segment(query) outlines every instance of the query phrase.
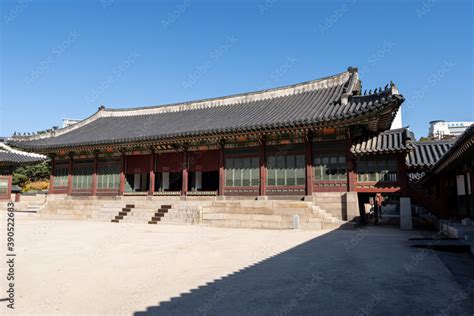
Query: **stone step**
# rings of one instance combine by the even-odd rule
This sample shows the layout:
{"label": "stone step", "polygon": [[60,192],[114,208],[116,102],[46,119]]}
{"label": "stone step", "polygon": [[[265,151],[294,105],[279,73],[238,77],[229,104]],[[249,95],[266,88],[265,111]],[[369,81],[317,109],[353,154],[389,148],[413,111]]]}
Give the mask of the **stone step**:
{"label": "stone step", "polygon": [[293,227],[291,223],[287,222],[267,221],[245,220],[221,220],[217,219],[209,220],[204,220],[203,218],[202,224],[211,226],[220,227],[246,228],[257,228],[280,229],[289,229]]}

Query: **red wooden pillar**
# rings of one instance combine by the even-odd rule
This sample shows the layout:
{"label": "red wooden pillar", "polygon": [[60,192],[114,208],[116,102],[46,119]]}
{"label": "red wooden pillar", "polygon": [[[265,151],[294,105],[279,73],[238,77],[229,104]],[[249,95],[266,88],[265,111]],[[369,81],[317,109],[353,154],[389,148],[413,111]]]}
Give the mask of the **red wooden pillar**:
{"label": "red wooden pillar", "polygon": [[92,176],[92,196],[96,196],[97,192],[97,182],[98,176],[97,178],[98,166],[98,161],[99,161],[98,157],[98,153],[95,153],[94,158],[94,168]]}
{"label": "red wooden pillar", "polygon": [[73,156],[71,153],[70,158],[68,172],[68,185],[67,194],[70,195],[72,194],[73,184],[73,175],[72,177],[73,171]]}
{"label": "red wooden pillar", "polygon": [[122,153],[120,164],[121,164],[120,176],[119,195],[123,195],[123,194],[125,190],[125,178],[126,162],[126,158],[125,153]]}
{"label": "red wooden pillar", "polygon": [[313,193],[313,185],[314,181],[313,172],[313,145],[311,137],[308,134],[308,138],[307,141],[305,145],[305,159],[306,165],[305,169],[306,183],[306,195],[310,197]]}
{"label": "red wooden pillar", "polygon": [[154,173],[155,165],[155,154],[156,153],[152,152],[150,160],[150,164],[149,181],[149,195],[153,195],[155,191],[155,171]]}
{"label": "red wooden pillar", "polygon": [[54,183],[55,165],[55,155],[51,156],[51,167],[50,178],[49,189],[49,193],[52,194],[54,190]]}
{"label": "red wooden pillar", "polygon": [[224,148],[221,147],[219,150],[219,190],[218,194],[221,196],[224,195],[225,176],[224,161]]}
{"label": "red wooden pillar", "polygon": [[188,151],[186,150],[184,151],[183,151],[182,170],[182,195],[186,195],[188,188]]}
{"label": "red wooden pillar", "polygon": [[263,139],[260,144],[259,149],[259,158],[260,174],[260,178],[259,195],[262,196],[266,196],[266,185],[267,175],[266,154],[266,141]]}

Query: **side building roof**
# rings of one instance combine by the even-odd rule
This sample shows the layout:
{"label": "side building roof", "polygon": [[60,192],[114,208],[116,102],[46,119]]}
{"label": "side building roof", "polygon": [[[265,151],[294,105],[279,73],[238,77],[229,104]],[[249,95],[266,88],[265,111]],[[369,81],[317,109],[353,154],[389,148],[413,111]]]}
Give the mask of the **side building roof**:
{"label": "side building roof", "polygon": [[399,128],[401,129],[389,130],[371,135],[366,135],[358,138],[353,141],[350,150],[355,156],[359,156],[375,154],[387,154],[410,151],[413,147],[414,135],[408,128]]}
{"label": "side building roof", "polygon": [[449,150],[452,146],[455,141],[454,139],[452,140],[424,141],[420,142],[414,142],[413,150],[407,155],[406,160],[406,164],[409,169],[413,169],[425,171],[435,165]]}
{"label": "side building roof", "polygon": [[453,144],[445,154],[432,166],[431,171],[436,174],[442,171],[455,161],[460,159],[464,159],[468,160],[472,164],[474,161],[474,125],[471,125],[466,131],[457,138]]}
{"label": "side building roof", "polygon": [[44,152],[59,149],[129,144],[133,142],[155,142],[200,137],[216,137],[223,134],[251,133],[259,131],[271,131],[283,128],[313,128],[319,126],[352,125],[356,122],[363,122],[369,131],[377,132],[388,129],[400,105],[404,99],[393,84],[365,95],[360,95],[360,83],[357,68],[349,68],[348,71],[329,77],[274,89],[203,100],[161,106],[126,109],[110,109],[102,107],[92,116],[72,126],[40,135],[13,137],[8,141],[17,147]]}
{"label": "side building roof", "polygon": [[47,159],[47,157],[39,154],[26,152],[14,149],[11,147],[1,142],[0,143],[0,164],[7,165],[12,165],[28,163],[34,163],[43,161]]}

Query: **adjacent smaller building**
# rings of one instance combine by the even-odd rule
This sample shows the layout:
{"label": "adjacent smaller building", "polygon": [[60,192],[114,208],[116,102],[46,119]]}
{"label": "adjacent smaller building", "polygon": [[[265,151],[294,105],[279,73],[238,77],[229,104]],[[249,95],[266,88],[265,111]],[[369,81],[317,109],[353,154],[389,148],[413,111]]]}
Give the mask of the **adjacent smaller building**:
{"label": "adjacent smaller building", "polygon": [[26,152],[14,149],[4,143],[3,144],[3,139],[0,139],[0,200],[11,200],[12,182],[12,176],[14,169],[20,165],[27,164],[31,164],[41,162],[46,160],[48,158],[46,156],[38,154]]}
{"label": "adjacent smaller building", "polygon": [[452,143],[447,151],[433,164],[419,182],[418,187],[423,189],[425,193],[426,203],[442,218],[457,218],[459,219],[469,217],[474,219],[474,197],[472,189],[474,185],[474,125],[471,125],[467,130]]}

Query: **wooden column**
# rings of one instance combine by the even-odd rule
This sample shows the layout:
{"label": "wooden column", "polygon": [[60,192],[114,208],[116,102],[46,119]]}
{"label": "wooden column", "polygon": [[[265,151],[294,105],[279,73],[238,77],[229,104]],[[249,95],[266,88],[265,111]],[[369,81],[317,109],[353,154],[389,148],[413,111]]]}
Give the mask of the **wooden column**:
{"label": "wooden column", "polygon": [[266,185],[267,175],[266,154],[266,140],[262,139],[260,143],[259,150],[259,158],[260,174],[260,178],[259,195],[262,196],[266,196]]}
{"label": "wooden column", "polygon": [[218,194],[219,196],[223,196],[224,194],[225,176],[224,161],[224,149],[222,146],[219,150],[219,189]]}
{"label": "wooden column", "polygon": [[6,177],[8,178],[7,183],[7,200],[11,200],[12,183],[12,174],[10,174]]}
{"label": "wooden column", "polygon": [[347,192],[351,192],[355,191],[357,179],[356,166],[356,160],[350,149],[351,149],[352,145],[352,142],[349,136],[347,143],[346,157],[347,179]]}
{"label": "wooden column", "polygon": [[438,216],[442,218],[448,218],[449,216],[449,207],[447,197],[448,193],[449,194],[447,186],[447,180],[443,173],[439,173],[437,176],[440,190],[439,191],[440,194],[439,199],[439,212]]}
{"label": "wooden column", "polygon": [[308,196],[312,196],[313,192],[313,186],[314,180],[313,173],[314,175],[313,168],[313,147],[312,138],[310,134],[307,136],[307,140],[305,146],[305,159],[306,165],[305,169],[306,183],[306,195]]}
{"label": "wooden column", "polygon": [[72,175],[73,171],[73,156],[74,155],[70,154],[70,158],[68,172],[68,185],[67,194],[70,195],[72,194],[72,189],[73,179]]}
{"label": "wooden column", "polygon": [[465,187],[465,203],[466,213],[466,217],[470,217],[472,215],[471,208],[471,196],[469,192],[470,184],[470,177],[468,174],[468,170],[464,169],[466,170],[463,170],[463,175]]}
{"label": "wooden column", "polygon": [[182,190],[181,194],[184,195],[186,195],[188,188],[188,151],[186,150],[184,151],[183,151],[182,170]]}
{"label": "wooden column", "polygon": [[125,190],[125,178],[126,162],[126,158],[125,153],[122,153],[120,164],[121,164],[120,176],[119,195],[123,195],[123,194]]}
{"label": "wooden column", "polygon": [[49,189],[49,193],[52,194],[54,190],[54,183],[55,165],[55,156],[53,155],[50,157],[51,161],[51,165],[50,178]]}
{"label": "wooden column", "polygon": [[398,163],[397,166],[397,179],[399,183],[400,187],[400,196],[403,197],[408,197],[408,178],[406,165],[405,160],[405,154],[399,154],[397,158]]}
{"label": "wooden column", "polygon": [[155,174],[154,170],[155,166],[155,154],[156,153],[152,152],[150,160],[150,164],[149,181],[149,195],[153,195],[153,194],[155,191]]}
{"label": "wooden column", "polygon": [[471,202],[471,208],[470,217],[473,218],[474,216],[474,168],[471,166],[469,170],[470,177],[471,178],[467,180],[470,181],[470,185],[471,193],[469,196],[469,198]]}
{"label": "wooden column", "polygon": [[97,194],[97,182],[98,176],[97,178],[98,166],[99,157],[98,159],[98,155],[97,151],[94,155],[94,167],[92,177],[92,196],[96,196]]}

